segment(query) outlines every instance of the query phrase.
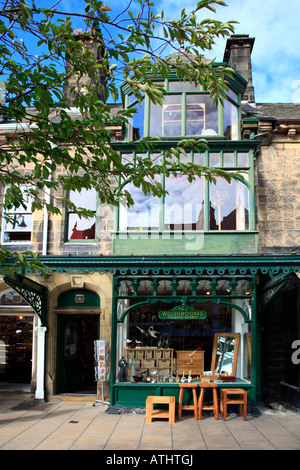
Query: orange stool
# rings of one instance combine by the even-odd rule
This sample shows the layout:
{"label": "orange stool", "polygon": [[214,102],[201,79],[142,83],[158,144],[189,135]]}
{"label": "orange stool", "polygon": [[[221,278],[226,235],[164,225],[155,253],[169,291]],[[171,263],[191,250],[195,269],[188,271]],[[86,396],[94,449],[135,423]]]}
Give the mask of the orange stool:
{"label": "orange stool", "polygon": [[[211,410],[214,412],[215,420],[219,420],[218,419],[219,412],[218,409],[217,384],[213,383],[200,383],[200,394],[198,404],[198,416],[200,421],[202,418],[202,411],[205,410]],[[204,396],[205,390],[207,389],[212,389],[213,397],[213,405],[211,406],[203,406]]]}
{"label": "orange stool", "polygon": [[[243,415],[245,421],[247,418],[247,391],[243,389],[237,388],[227,388],[225,389],[221,389],[220,396],[220,411],[223,416],[223,420],[225,421],[227,416],[227,406],[231,404],[239,404],[239,415],[241,416]],[[227,395],[235,395],[235,398],[231,398]],[[242,410],[243,406],[245,408]]]}
{"label": "orange stool", "polygon": [[[198,416],[197,409],[197,394],[196,392],[197,384],[193,383],[180,383],[179,385],[180,391],[179,395],[178,412],[178,419],[181,420],[182,414],[182,410],[194,410],[194,415],[196,421],[197,419],[197,414]],[[193,405],[184,405],[182,404],[183,400],[183,397],[184,389],[192,389],[193,397]]]}
{"label": "orange stool", "polygon": [[[146,423],[151,423],[153,418],[165,418],[169,420],[169,423],[175,423],[175,396],[148,396],[146,400]],[[159,409],[154,409],[153,404],[159,404],[168,405],[169,410]]]}

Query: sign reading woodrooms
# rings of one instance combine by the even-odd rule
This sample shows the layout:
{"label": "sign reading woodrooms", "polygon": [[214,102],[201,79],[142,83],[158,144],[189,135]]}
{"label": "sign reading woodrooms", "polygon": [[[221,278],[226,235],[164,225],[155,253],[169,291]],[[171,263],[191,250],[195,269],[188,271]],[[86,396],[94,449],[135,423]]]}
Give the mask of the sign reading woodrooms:
{"label": "sign reading woodrooms", "polygon": [[205,319],[207,315],[208,314],[204,311],[199,311],[187,306],[176,306],[170,310],[166,311],[160,311],[158,314],[159,319]]}

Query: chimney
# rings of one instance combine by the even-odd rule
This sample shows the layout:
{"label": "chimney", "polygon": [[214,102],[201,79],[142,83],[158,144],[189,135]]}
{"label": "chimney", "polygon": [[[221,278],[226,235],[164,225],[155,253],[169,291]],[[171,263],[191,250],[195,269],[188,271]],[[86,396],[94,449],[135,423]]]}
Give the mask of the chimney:
{"label": "chimney", "polygon": [[225,62],[245,79],[246,79],[248,83],[242,100],[251,103],[255,103],[255,97],[252,76],[251,55],[255,38],[249,38],[249,35],[232,35],[227,41],[223,61]]}
{"label": "chimney", "polygon": [[[99,39],[95,38],[93,33],[89,30],[88,34],[83,33],[81,29],[76,29],[73,33],[76,39],[83,41],[85,48],[89,49],[93,52],[94,56],[98,63],[103,63],[104,52],[104,48],[103,43],[99,42]],[[77,84],[76,73],[77,72],[73,73],[71,65],[67,62],[66,68],[66,72],[69,77],[67,82],[64,83],[64,94],[67,100],[69,106],[73,106],[73,101],[75,97],[71,92],[70,89],[74,85],[76,90],[79,95],[81,92],[81,85],[86,84],[91,84],[91,79],[87,76],[83,76]],[[98,94],[99,100],[105,101],[104,93],[105,77],[105,72],[103,67],[97,69],[95,73],[97,74],[92,81],[92,84],[100,90]]]}

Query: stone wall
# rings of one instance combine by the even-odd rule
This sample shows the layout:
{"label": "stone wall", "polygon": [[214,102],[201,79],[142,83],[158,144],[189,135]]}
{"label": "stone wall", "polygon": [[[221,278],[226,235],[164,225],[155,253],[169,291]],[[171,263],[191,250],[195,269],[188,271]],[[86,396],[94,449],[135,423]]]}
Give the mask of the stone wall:
{"label": "stone wall", "polygon": [[299,191],[300,169],[300,136],[296,135],[292,139],[285,134],[278,134],[270,138],[263,141],[256,160],[256,204],[257,230],[259,231],[258,252],[285,252],[290,253],[299,250],[300,244],[300,204]]}

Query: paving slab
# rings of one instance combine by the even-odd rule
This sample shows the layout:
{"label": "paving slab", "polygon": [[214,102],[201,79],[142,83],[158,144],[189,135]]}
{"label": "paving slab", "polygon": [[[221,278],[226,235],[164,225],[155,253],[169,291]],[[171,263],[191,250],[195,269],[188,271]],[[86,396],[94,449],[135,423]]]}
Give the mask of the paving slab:
{"label": "paving slab", "polygon": [[257,414],[248,416],[246,421],[236,414],[230,414],[225,422],[221,417],[217,420],[208,412],[201,420],[195,420],[192,412],[185,411],[180,422],[177,416],[174,424],[170,424],[167,419],[155,419],[150,423],[146,423],[144,410],[128,412],[112,412],[108,404],[98,403],[94,406],[90,401],[65,401],[53,398],[47,403],[34,403],[30,397],[18,396],[10,396],[0,392],[0,450],[99,450],[110,453],[115,451],[124,452],[143,452],[147,451],[159,453],[174,451],[190,453],[205,450],[300,450],[300,414],[285,410],[271,410],[261,406]]}

